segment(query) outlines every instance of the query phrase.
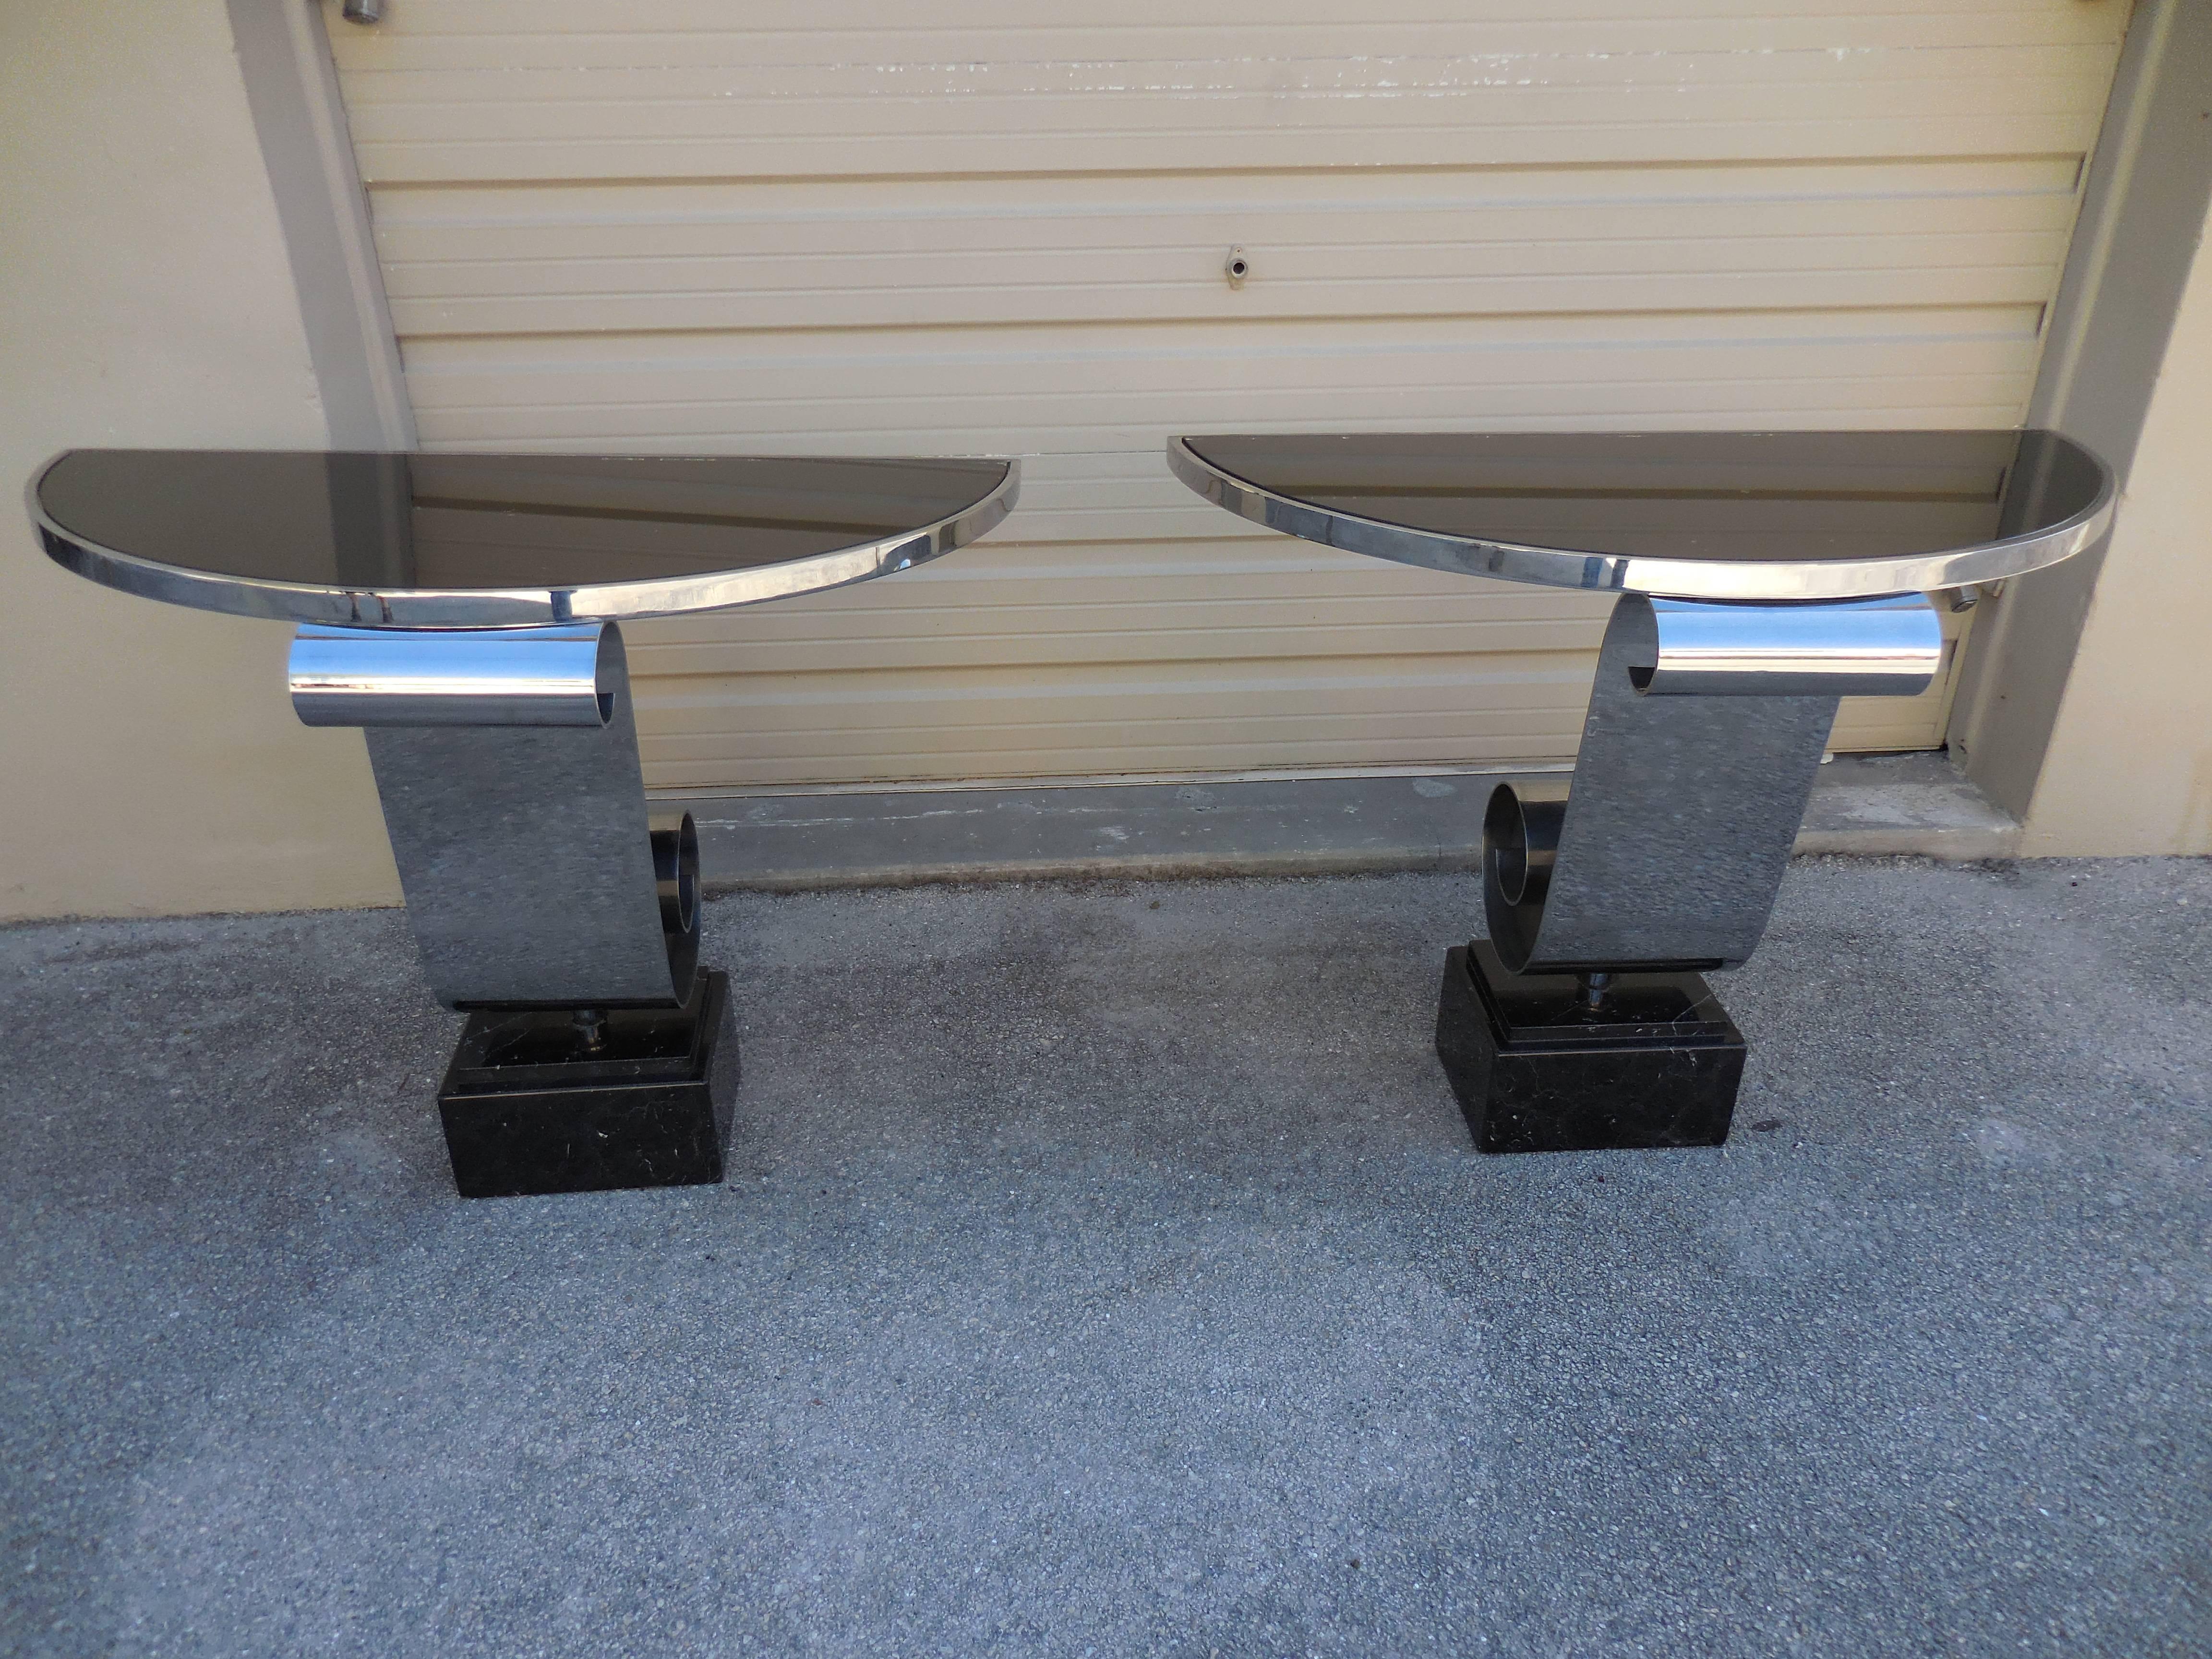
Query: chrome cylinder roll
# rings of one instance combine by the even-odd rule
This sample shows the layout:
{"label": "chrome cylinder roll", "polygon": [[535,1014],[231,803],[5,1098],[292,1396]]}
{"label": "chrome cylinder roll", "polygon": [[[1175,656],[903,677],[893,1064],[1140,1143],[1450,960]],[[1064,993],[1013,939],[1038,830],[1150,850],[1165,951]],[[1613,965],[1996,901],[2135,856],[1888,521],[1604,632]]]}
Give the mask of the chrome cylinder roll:
{"label": "chrome cylinder roll", "polygon": [[1629,681],[1638,692],[1654,696],[1824,696],[1917,695],[1931,684],[1941,666],[1943,644],[1940,618],[1925,595],[1916,593],[1852,603],[1763,605],[1624,598],[1622,623],[1636,635],[1626,661]]}
{"label": "chrome cylinder roll", "polygon": [[507,629],[395,630],[302,625],[296,633],[289,659],[289,684],[295,708],[302,723],[316,726],[605,726],[618,685],[608,624]]}

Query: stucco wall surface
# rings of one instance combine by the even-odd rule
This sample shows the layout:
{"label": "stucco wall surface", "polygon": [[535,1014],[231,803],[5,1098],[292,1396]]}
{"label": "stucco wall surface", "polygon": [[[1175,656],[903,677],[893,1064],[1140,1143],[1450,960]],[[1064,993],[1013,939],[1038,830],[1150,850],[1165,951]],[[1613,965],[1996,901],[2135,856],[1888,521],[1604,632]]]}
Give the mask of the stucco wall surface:
{"label": "stucco wall surface", "polygon": [[2028,855],[2212,854],[2212,237],[2200,237],[2043,772],[2026,820],[2021,850]]}
{"label": "stucco wall surface", "polygon": [[328,441],[295,288],[223,7],[173,0],[120,7],[92,0],[9,0],[0,15],[0,919],[73,914],[124,915],[395,902],[398,891],[359,733],[299,726],[283,690],[289,626],[184,611],[98,588],[51,563],[39,549],[15,492],[52,453],[74,446],[320,447]]}

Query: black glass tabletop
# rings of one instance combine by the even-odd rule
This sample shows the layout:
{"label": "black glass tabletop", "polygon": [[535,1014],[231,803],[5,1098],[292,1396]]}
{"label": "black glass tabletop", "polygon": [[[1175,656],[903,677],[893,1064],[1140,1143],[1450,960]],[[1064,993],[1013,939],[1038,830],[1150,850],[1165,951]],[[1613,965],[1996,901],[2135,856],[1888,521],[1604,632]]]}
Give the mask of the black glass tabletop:
{"label": "black glass tabletop", "polygon": [[2111,520],[2112,481],[2098,458],[2069,439],[2045,431],[1784,432],[1773,433],[1195,435],[1170,442],[1170,465],[1191,488],[1240,515],[1301,538],[1382,558],[1456,572],[1571,587],[1713,599],[1833,599],[1950,587],[2015,575],[2066,557],[2093,542]]}
{"label": "black glass tabletop", "polygon": [[1004,518],[1015,499],[1017,466],[1006,460],[449,454],[296,452],[89,450],[64,453],[33,479],[29,506],[49,555],[88,579],[169,602],[242,614],[377,627],[477,627],[607,620],[720,609],[859,580],[919,563],[976,538]]}

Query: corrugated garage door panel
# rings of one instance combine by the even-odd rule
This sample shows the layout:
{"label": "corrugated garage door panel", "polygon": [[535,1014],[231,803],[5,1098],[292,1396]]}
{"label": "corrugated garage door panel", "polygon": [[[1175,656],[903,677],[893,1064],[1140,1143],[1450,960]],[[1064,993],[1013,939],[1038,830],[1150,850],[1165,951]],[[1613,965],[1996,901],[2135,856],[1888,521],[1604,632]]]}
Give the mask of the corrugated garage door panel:
{"label": "corrugated garage door panel", "polygon": [[1377,173],[1352,192],[1338,179],[1269,178],[1172,192],[1175,201],[1136,202],[1128,179],[927,181],[927,186],[595,186],[574,192],[577,216],[547,222],[507,216],[513,200],[484,190],[389,194],[384,225],[393,316],[409,337],[653,330],[730,331],[1030,324],[1218,320],[1224,308],[1223,234],[1249,232],[1265,272],[1237,296],[1239,319],[1678,310],[1705,313],[1740,295],[1763,309],[2042,303],[2070,227],[2072,164],[2044,159],[1983,169],[1978,195],[1957,165],[1911,168],[1928,196],[1911,206],[1870,191],[1898,167],[1832,169],[1838,188],[1868,192],[1819,204],[1726,193],[1773,179],[1712,168],[1671,187],[1712,194],[1622,204],[1599,192],[1653,190],[1652,179],[1622,174],[1577,181],[1595,201],[1514,200],[1508,183],[1559,194],[1560,182],[1518,175],[1455,191],[1420,173]]}
{"label": "corrugated garage door panel", "polygon": [[1198,431],[1328,422],[1352,430],[1400,423],[1550,426],[1775,420],[1814,425],[1842,406],[1865,424],[1909,424],[1926,412],[2015,407],[2033,380],[2033,307],[1929,308],[1905,313],[1764,314],[1738,320],[1735,338],[1712,340],[1695,316],[1508,320],[1494,325],[1457,318],[1276,324],[1261,330],[1163,324],[1107,343],[1036,337],[1021,330],[886,335],[594,337],[567,340],[558,362],[544,362],[527,340],[423,340],[414,349],[411,386],[418,415],[442,441],[694,441],[693,447],[772,434],[771,447],[865,440],[876,453],[893,437],[935,434],[939,446],[1094,455],[1101,445],[1149,453],[1142,439],[1171,423]]}
{"label": "corrugated garage door panel", "polygon": [[2071,0],[1871,9],[1828,5],[1785,18],[1746,0],[1668,17],[1630,0],[1544,19],[1529,5],[1431,3],[1356,21],[1339,4],[1116,5],[1111,22],[1066,4],[943,4],[918,28],[912,6],[749,5],[738,27],[726,4],[435,3],[410,0],[374,39],[340,41],[356,142],[370,182],[866,175],[1513,164],[2039,154],[2084,149],[2101,112],[2105,86],[2081,74],[2083,54],[2114,52],[2121,9]]}
{"label": "corrugated garage door panel", "polygon": [[[1251,533],[1170,479],[1159,453],[1173,430],[2014,424],[2021,419],[2125,15],[2121,5],[2068,0],[1763,13],[1747,0],[1660,17],[1644,0],[1540,8],[1425,3],[1368,21],[1323,3],[1117,5],[1109,22],[1051,3],[863,7],[409,0],[379,30],[332,29],[421,432],[429,447],[1025,453],[1024,505],[988,543],[898,580],[744,612],[631,629],[650,780],[664,789],[1557,761],[1571,753],[1605,604],[1581,595],[1460,581]],[[1949,677],[1923,699],[1845,705],[1838,746],[1923,747],[1940,740]],[[1247,248],[1255,276],[1231,291],[1220,268],[1231,244]]]}

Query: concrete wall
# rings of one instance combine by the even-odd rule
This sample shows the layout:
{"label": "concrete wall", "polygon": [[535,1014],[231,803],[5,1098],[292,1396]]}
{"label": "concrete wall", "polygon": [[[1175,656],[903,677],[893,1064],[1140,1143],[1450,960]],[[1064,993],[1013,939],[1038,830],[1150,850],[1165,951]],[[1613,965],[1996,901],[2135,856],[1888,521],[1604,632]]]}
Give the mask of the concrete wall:
{"label": "concrete wall", "polygon": [[[287,254],[223,7],[213,0],[10,0],[0,8],[0,467],[6,499],[53,452],[73,446],[323,447],[328,433]],[[0,521],[0,918],[263,909],[395,902],[398,891],[359,733],[300,727],[283,691],[288,626],[183,611],[97,588],[48,562],[18,507],[9,505]]]}
{"label": "concrete wall", "polygon": [[2025,823],[2022,852],[2037,856],[2076,854],[2212,854],[2212,234],[2200,238],[2069,680]]}

